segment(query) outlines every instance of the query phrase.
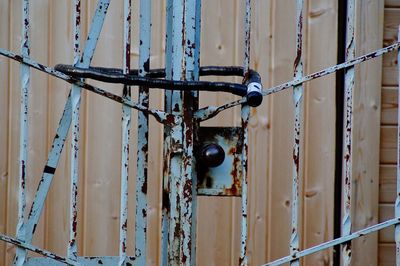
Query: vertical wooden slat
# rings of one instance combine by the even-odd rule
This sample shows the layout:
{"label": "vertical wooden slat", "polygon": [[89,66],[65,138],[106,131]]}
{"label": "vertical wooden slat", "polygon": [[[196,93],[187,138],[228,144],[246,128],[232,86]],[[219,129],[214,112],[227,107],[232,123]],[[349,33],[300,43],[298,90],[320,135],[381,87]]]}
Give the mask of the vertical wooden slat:
{"label": "vertical wooden slat", "polygon": [[[70,145],[69,140],[65,145],[50,189],[46,204],[46,247],[58,254],[65,256],[66,252],[65,246],[68,240],[68,229],[66,222],[68,218],[67,213],[67,205],[60,202],[69,202],[68,192],[69,184],[69,180],[65,177],[69,176],[69,165],[66,161],[69,156]],[[72,1],[69,3],[63,3],[55,4],[53,1],[50,5],[49,34],[49,64],[54,65],[61,62],[72,63],[72,34],[71,30],[72,26],[71,22],[72,18]],[[48,85],[48,93],[49,105],[47,111],[47,134],[48,138],[46,151],[47,153],[50,149],[59,120],[62,114],[64,105],[70,89],[69,85],[57,79],[50,78]]]}
{"label": "vertical wooden slat", "polygon": [[[379,150],[380,132],[379,128],[380,122],[381,103],[382,59],[379,58],[373,61],[365,63],[356,68],[356,83],[354,92],[353,149],[352,161],[353,163],[353,191],[354,203],[352,212],[353,230],[358,230],[372,225],[378,223],[379,185]],[[356,39],[361,41],[356,42],[356,53],[360,55],[382,47],[383,29],[383,21],[384,1],[358,1],[357,5],[356,34]],[[376,265],[378,258],[378,234],[372,234],[370,235],[353,241],[353,259],[352,265]]]}
{"label": "vertical wooden slat", "polygon": [[[47,138],[46,133],[47,122],[46,118],[48,98],[47,91],[48,76],[43,74],[36,73],[36,76],[32,70],[31,84],[30,107],[30,131],[29,135],[30,143],[28,172],[30,176],[27,181],[27,206],[31,206],[36,189],[40,179],[47,153],[46,149],[47,145]],[[31,56],[47,64],[48,62],[48,13],[49,0],[42,0],[31,4],[30,8],[31,16]],[[37,235],[33,240],[33,245],[43,246],[45,241],[44,238],[44,230],[45,226],[44,219],[42,215],[36,230]]]}
{"label": "vertical wooden slat", "polygon": [[[239,257],[240,233],[240,200],[236,198],[204,197],[200,197],[198,205],[198,228],[197,226],[198,236],[197,261],[198,265],[222,265],[228,263],[237,265]],[[244,36],[237,33],[243,26],[244,5],[238,4],[244,1],[232,1],[226,0],[222,1],[202,0],[201,65],[232,65],[236,64],[241,65],[243,61],[243,49],[235,44],[242,41]],[[238,126],[240,121],[238,108],[234,111],[224,112],[220,114],[214,119],[202,124],[202,126]],[[233,100],[233,96],[226,93],[210,94],[212,93],[200,93],[200,106],[213,105],[218,105]],[[220,78],[207,77],[207,79],[214,80],[223,80]],[[203,234],[200,232],[210,232],[210,234]],[[237,58],[236,54],[240,54],[241,58]]]}
{"label": "vertical wooden slat", "polygon": [[[81,166],[85,168],[85,218],[84,222],[85,254],[91,256],[102,254],[107,255],[118,255],[119,227],[120,184],[119,180],[120,166],[121,128],[120,124],[121,114],[121,106],[101,97],[88,93],[86,105],[87,111],[85,123],[87,127],[85,139],[81,144],[85,146],[85,165]],[[120,68],[122,60],[118,55],[122,55],[122,33],[123,1],[112,3],[109,7],[106,18],[93,60],[92,65],[106,66]],[[103,88],[121,93],[121,86],[117,85],[101,84]],[[92,1],[88,7],[92,11],[95,7],[97,1]],[[130,163],[135,162],[135,158],[132,155]],[[137,124],[132,118],[132,126]],[[130,148],[135,151],[135,144]],[[90,20],[93,15],[88,15]],[[101,239],[108,239],[102,242]],[[133,135],[131,140],[135,139]],[[129,168],[133,167],[132,163]]]}
{"label": "vertical wooden slat", "polygon": [[[289,251],[290,223],[291,193],[291,177],[292,173],[290,163],[292,160],[292,133],[293,117],[291,92],[287,91],[270,96],[270,129],[268,170],[268,179],[269,185],[268,192],[269,196],[267,204],[269,209],[268,214],[268,260],[271,260],[288,255]],[[273,85],[278,84],[292,79],[293,67],[293,61],[296,55],[295,40],[296,37],[295,32],[296,25],[295,20],[295,1],[287,0],[277,0],[272,2],[271,18],[272,30],[272,43],[271,74],[270,78]]]}
{"label": "vertical wooden slat", "polygon": [[[11,236],[15,235],[15,230],[17,213],[16,209],[17,199],[14,195],[17,195],[17,185],[16,181],[18,176],[18,168],[16,164],[18,161],[18,150],[14,148],[18,146],[18,138],[14,137],[18,135],[18,98],[19,96],[16,90],[9,90],[9,121],[8,134],[10,137],[8,141],[8,168],[9,178],[7,184],[7,216],[6,233]],[[18,51],[18,25],[20,25],[19,20],[21,17],[21,3],[17,3],[15,0],[10,3],[10,35],[9,48]],[[10,64],[9,75],[10,80],[9,85],[10,88],[17,88],[18,80],[18,69],[16,64]],[[11,245],[6,245],[5,265],[10,265],[15,253],[15,248]]]}
{"label": "vertical wooden slat", "polygon": [[[303,247],[307,248],[316,245],[333,238],[333,209],[335,153],[335,74],[330,76],[307,83],[305,89],[305,116],[304,121],[305,125],[304,134],[305,141],[304,154],[304,191],[303,198],[304,202],[303,235]],[[337,2],[328,0],[308,1],[306,36],[306,67],[305,73],[311,73],[335,64],[337,59]],[[332,263],[332,250],[327,250],[303,258],[304,265],[328,265]]]}
{"label": "vertical wooden slat", "polygon": [[[160,231],[161,219],[162,179],[162,163],[163,159],[162,154],[162,138],[163,134],[162,125],[153,119],[149,119],[149,136],[148,185],[148,208],[147,212],[148,232],[147,257],[146,259],[147,265],[159,265],[160,257]],[[156,1],[152,1],[152,35],[151,50],[150,65],[154,68],[160,68],[164,66],[163,61],[164,57],[164,53],[163,49],[165,45],[163,44],[165,34],[163,32],[165,26],[164,23],[165,8],[163,5],[163,0],[158,0]],[[150,91],[150,104],[152,108],[156,108],[163,109],[162,105],[163,101],[163,91]]]}
{"label": "vertical wooden slat", "polygon": [[[393,52],[384,56],[382,62],[382,101],[380,136],[380,178],[379,182],[380,186],[379,193],[379,221],[385,220],[389,217],[393,217],[393,208],[397,194],[396,177],[397,146],[398,102],[398,66],[397,53]],[[385,1],[383,29],[383,46],[389,45],[397,41],[398,37],[398,26],[400,22],[399,16],[400,12],[400,1],[395,0],[391,1]],[[396,265],[396,246],[394,242],[394,230],[390,228],[379,233],[378,258],[379,265]],[[387,210],[391,211],[388,214]]]}
{"label": "vertical wooden slat", "polygon": [[[268,210],[267,206],[269,200],[268,181],[267,177],[268,170],[266,162],[269,160],[269,147],[268,143],[270,128],[270,116],[269,112],[270,104],[270,97],[265,97],[261,106],[251,109],[251,116],[249,128],[249,192],[249,211],[248,215],[249,223],[249,241],[248,245],[249,253],[249,265],[261,265],[267,261],[267,243],[268,237],[267,230]],[[270,21],[271,17],[271,1],[254,1],[252,17],[251,52],[251,68],[255,69],[261,74],[263,87],[268,87],[272,84],[269,77],[270,73],[271,55],[271,25]]]}
{"label": "vertical wooden slat", "polygon": [[[0,115],[0,147],[2,147],[0,150],[0,233],[6,233],[7,215],[7,203],[8,197],[7,193],[8,173],[8,140],[9,142],[8,130],[9,120],[8,122],[9,108],[9,61],[5,58],[0,58],[0,73],[1,77],[0,84],[0,113],[3,115]],[[10,5],[9,1],[2,1],[0,4],[0,47],[8,48],[9,44],[10,10],[9,11]],[[5,265],[6,245],[5,243],[0,243],[0,265]]]}

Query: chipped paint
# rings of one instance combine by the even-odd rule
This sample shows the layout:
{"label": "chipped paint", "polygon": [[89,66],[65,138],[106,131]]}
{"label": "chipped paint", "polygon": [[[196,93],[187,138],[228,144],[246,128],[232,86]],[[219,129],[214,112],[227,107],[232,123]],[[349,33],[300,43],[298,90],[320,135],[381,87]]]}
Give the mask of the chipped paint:
{"label": "chipped paint", "polygon": [[[138,78],[143,78],[139,94],[139,103],[133,102],[130,97],[130,83],[125,84],[122,97],[88,84],[77,77],[37,63],[29,57],[29,23],[28,0],[23,1],[23,35],[20,56],[0,48],[0,53],[21,63],[21,136],[18,221],[16,238],[0,235],[0,240],[13,244],[18,247],[14,263],[19,264],[40,265],[50,258],[69,265],[91,265],[112,263],[145,265],[146,259],[147,182],[148,130],[148,115],[152,115],[161,123],[165,123],[164,178],[162,233],[162,265],[196,265],[196,238],[197,172],[201,178],[198,186],[213,187],[216,183],[209,177],[210,171],[203,173],[196,168],[195,145],[204,144],[200,132],[199,122],[210,118],[227,109],[242,103],[241,116],[242,129],[225,133],[222,139],[231,141],[233,135],[240,138],[234,143],[224,145],[226,154],[234,159],[224,169],[232,183],[222,188],[222,194],[241,196],[241,224],[240,265],[247,265],[248,203],[247,187],[248,183],[248,126],[251,102],[245,98],[217,107],[211,106],[198,110],[198,92],[194,90],[206,84],[198,81],[200,74],[218,73],[227,76],[229,71],[245,77],[242,84],[231,84],[241,92],[237,94],[249,98],[250,53],[251,0],[246,0],[244,39],[244,67],[217,67],[199,68],[201,0],[167,0],[166,70],[150,71],[150,44],[151,10],[150,1],[141,0],[140,37],[140,48]],[[396,202],[396,218],[355,232],[351,234],[351,138],[354,77],[354,65],[400,48],[400,38],[398,43],[354,59],[354,0],[348,2],[348,16],[346,62],[304,77],[301,57],[303,0],[297,0],[297,48],[294,80],[268,89],[262,89],[262,95],[268,95],[294,86],[295,117],[293,159],[292,232],[290,255],[265,265],[280,265],[288,262],[298,266],[299,258],[342,243],[344,266],[351,263],[351,240],[390,226],[396,225],[397,262],[400,262],[400,191],[400,174],[397,178],[398,194]],[[342,237],[302,251],[299,250],[298,222],[301,115],[302,83],[336,72],[340,69],[346,69],[345,137],[344,170],[344,202],[343,233]],[[82,88],[103,96],[122,104],[123,112],[122,132],[121,191],[120,251],[119,257],[78,257],[76,242],[79,135],[79,102]],[[25,187],[27,175],[27,145],[29,72],[30,66],[73,84],[71,93],[66,103],[65,108],[26,223],[24,215],[25,205]],[[32,238],[63,148],[71,120],[72,126],[70,233],[66,258],[31,245]],[[138,142],[138,169],[136,199],[136,237],[135,257],[129,257],[126,253],[129,139],[131,107],[139,111]],[[75,69],[88,70],[109,4],[109,0],[99,0],[85,48],[81,57],[79,52],[80,26],[80,0],[75,0],[73,43]],[[166,91],[165,111],[149,109],[148,88],[154,85],[151,75],[166,78],[165,88],[177,89],[182,91]],[[126,78],[130,76],[130,42],[131,0],[125,0],[123,73]],[[48,258],[25,258],[27,249]],[[226,84],[208,83],[218,89],[231,86]],[[397,167],[400,173],[400,131],[399,127],[399,157]],[[255,87],[261,92],[261,77]]]}
{"label": "chipped paint", "polygon": [[[247,266],[248,262],[247,246],[248,230],[247,211],[248,213],[248,126],[250,115],[250,106],[244,103],[241,108],[241,117],[242,137],[243,145],[241,162],[242,164],[242,180],[241,184],[242,188],[241,203],[241,232],[239,264],[241,266]],[[244,21],[244,61],[243,65],[245,76],[249,75],[250,65],[250,43],[251,21],[251,0],[246,0],[245,12]]]}
{"label": "chipped paint", "polygon": [[[20,71],[21,92],[20,105],[20,119],[19,160],[19,172],[18,203],[18,220],[16,228],[16,236],[19,240],[24,241],[26,240],[26,220],[25,216],[26,202],[26,188],[27,170],[28,158],[29,124],[28,120],[29,104],[30,73],[30,67],[24,64],[20,64]],[[30,27],[29,18],[29,0],[24,0],[22,6],[22,28],[21,51],[21,55],[28,58],[30,54],[30,48],[29,31]],[[26,259],[26,250],[17,247],[13,265],[23,265]]]}
{"label": "chipped paint", "polygon": [[[146,255],[147,251],[146,247],[147,241],[147,193],[148,171],[149,119],[148,113],[140,112],[138,114],[137,164],[136,185],[136,208],[135,231],[135,255],[137,259],[137,265],[146,265]],[[150,67],[150,55],[151,33],[151,1],[145,0],[140,0],[140,33],[139,37],[140,41],[139,48],[139,77],[145,77],[149,71]],[[147,108],[149,107],[149,88],[140,85],[139,90],[139,104]]]}
{"label": "chipped paint", "polygon": [[400,218],[395,218],[386,221],[363,229],[342,237],[322,243],[304,250],[297,252],[293,254],[262,265],[263,266],[273,266],[282,265],[298,259],[315,253],[350,241],[366,235],[380,231],[391,226],[398,225],[400,224]]}
{"label": "chipped paint", "polygon": [[[67,257],[72,260],[77,261],[77,219],[78,211],[77,207],[79,169],[79,124],[80,116],[79,116],[81,92],[81,88],[73,84],[71,91],[71,104],[72,112],[71,123],[72,127],[71,134],[71,143],[70,166],[70,197],[69,220],[69,239],[67,251]],[[74,50],[74,63],[78,66],[80,55],[79,50],[80,34],[81,30],[80,21],[80,0],[74,0],[75,9],[74,10],[73,36]]]}
{"label": "chipped paint", "polygon": [[[343,161],[342,163],[343,167],[342,178],[344,182],[343,184],[342,201],[342,221],[341,236],[345,236],[351,234],[352,221],[351,218],[351,206],[352,184],[352,144],[353,114],[353,94],[355,82],[355,78],[354,67],[350,67],[345,70],[344,113],[344,133]],[[355,37],[354,33],[355,17],[355,0],[351,0],[347,2],[347,15],[345,60],[351,60],[355,58]],[[351,242],[347,242],[341,245],[342,253],[342,261],[345,266],[350,265],[351,261]]]}
{"label": "chipped paint", "polygon": [[[131,108],[123,104],[122,109],[121,130],[122,134],[121,161],[121,173],[120,180],[121,178],[120,213],[119,244],[119,260],[118,265],[121,266],[126,264],[127,254],[127,235],[128,213],[128,190],[129,168],[130,133],[131,127]],[[130,60],[131,38],[131,0],[124,0],[124,6],[123,11],[124,15],[123,30],[123,53],[122,57],[123,65],[123,69],[122,73],[125,74],[129,73],[130,69]],[[124,85],[122,99],[131,100],[131,89],[129,85]]]}
{"label": "chipped paint", "polygon": [[[292,255],[299,251],[299,244],[300,240],[299,233],[299,227],[300,197],[300,162],[301,131],[302,127],[302,108],[303,88],[303,84],[300,84],[293,87],[294,118],[294,126],[293,133],[294,137],[293,144],[292,178],[292,187],[291,210],[291,229],[290,246],[289,253]],[[294,63],[294,79],[301,79],[303,75],[302,47],[303,37],[303,12],[304,0],[296,0],[296,57]],[[297,266],[300,264],[300,260],[295,260],[290,263],[290,265]]]}
{"label": "chipped paint", "polygon": [[[235,196],[240,197],[242,194],[242,170],[241,159],[243,147],[242,136],[242,129],[239,127],[200,127],[198,131],[198,140],[195,145],[196,167],[198,182],[197,188],[198,192],[198,195],[211,196]],[[205,146],[211,144],[218,144],[223,150],[225,154],[225,158],[221,165],[214,167],[208,167],[202,163],[200,150]]]}

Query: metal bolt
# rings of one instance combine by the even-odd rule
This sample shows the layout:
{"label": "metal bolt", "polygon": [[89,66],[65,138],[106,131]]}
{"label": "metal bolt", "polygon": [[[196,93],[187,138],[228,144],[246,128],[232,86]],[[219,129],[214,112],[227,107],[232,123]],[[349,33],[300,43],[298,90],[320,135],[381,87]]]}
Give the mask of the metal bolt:
{"label": "metal bolt", "polygon": [[225,153],[223,149],[220,145],[212,143],[212,144],[205,145],[202,149],[201,154],[201,160],[204,165],[210,167],[216,167],[222,164],[225,158]]}

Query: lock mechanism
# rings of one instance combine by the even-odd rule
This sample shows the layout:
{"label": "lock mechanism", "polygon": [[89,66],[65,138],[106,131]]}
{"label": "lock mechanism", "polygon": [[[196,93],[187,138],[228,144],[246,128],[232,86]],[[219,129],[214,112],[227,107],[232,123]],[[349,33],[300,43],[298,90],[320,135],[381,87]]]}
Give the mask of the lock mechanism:
{"label": "lock mechanism", "polygon": [[198,183],[197,189],[198,195],[211,196],[241,196],[242,190],[242,156],[243,144],[242,140],[243,130],[239,127],[200,127],[198,137],[197,146],[195,146],[196,168]]}

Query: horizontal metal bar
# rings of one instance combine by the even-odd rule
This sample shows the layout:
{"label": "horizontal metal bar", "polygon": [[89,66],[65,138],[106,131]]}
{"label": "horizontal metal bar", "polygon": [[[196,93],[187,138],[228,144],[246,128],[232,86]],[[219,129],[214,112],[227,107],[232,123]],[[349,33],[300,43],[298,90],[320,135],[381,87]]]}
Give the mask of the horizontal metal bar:
{"label": "horizontal metal bar", "polygon": [[[79,265],[89,266],[108,265],[117,265],[118,263],[119,257],[117,256],[98,256],[100,257],[95,256],[97,257],[79,257],[78,256],[77,261]],[[28,258],[24,266],[61,266],[65,265],[65,264],[48,258],[38,257],[30,257],[32,258]],[[124,265],[138,265],[135,257],[127,257],[126,260],[126,264]]]}
{"label": "horizontal metal bar", "polygon": [[0,55],[2,55],[19,62],[30,66],[40,71],[61,79],[69,83],[74,84],[82,88],[120,103],[132,108],[152,115],[155,119],[161,123],[166,124],[174,124],[178,123],[181,119],[179,116],[161,111],[162,110],[149,109],[139,104],[115,94],[106,91],[102,89],[76,79],[69,76],[61,72],[57,71],[53,68],[40,64],[30,58],[23,57],[5,49],[0,48]]}
{"label": "horizontal metal bar", "polygon": [[[383,55],[387,53],[391,52],[400,48],[400,41],[381,49],[379,49],[364,55],[337,65],[327,68],[303,77],[304,78],[297,79],[272,87],[262,90],[262,95],[266,96],[270,94],[276,93],[284,90],[324,76],[334,73],[339,70],[348,68],[369,60]],[[246,98],[245,97],[238,100],[222,105],[218,107],[214,106],[210,106],[197,110],[194,115],[194,118],[200,121],[203,121],[211,118],[215,116],[220,112],[227,109],[246,103]]]}
{"label": "horizontal metal bar", "polygon": [[400,224],[400,218],[394,218],[384,222],[371,226],[355,232],[351,234],[329,241],[323,243],[307,249],[300,251],[288,256],[279,259],[269,263],[264,264],[261,266],[272,266],[285,264],[303,257],[343,243],[347,242],[352,240],[378,231],[397,224]]}
{"label": "horizontal metal bar", "polygon": [[17,239],[12,237],[1,234],[0,235],[0,240],[1,240],[19,247],[33,252],[47,257],[52,259],[64,263],[62,264],[73,265],[81,265],[78,263],[73,261],[46,250],[42,249],[39,248],[30,244],[28,244]]}

